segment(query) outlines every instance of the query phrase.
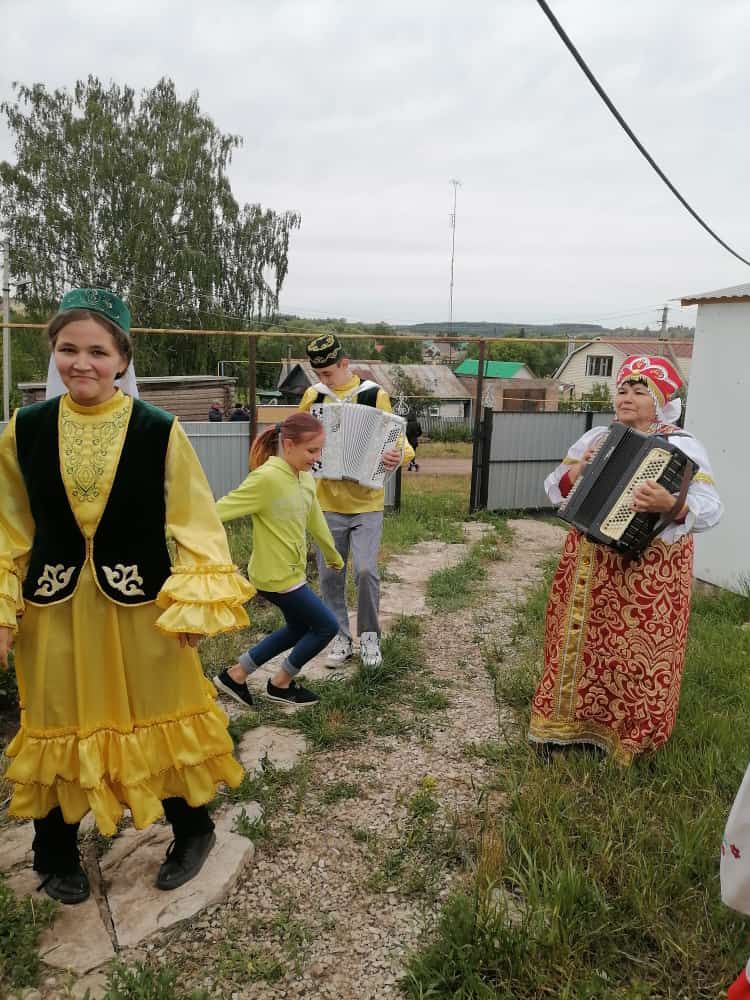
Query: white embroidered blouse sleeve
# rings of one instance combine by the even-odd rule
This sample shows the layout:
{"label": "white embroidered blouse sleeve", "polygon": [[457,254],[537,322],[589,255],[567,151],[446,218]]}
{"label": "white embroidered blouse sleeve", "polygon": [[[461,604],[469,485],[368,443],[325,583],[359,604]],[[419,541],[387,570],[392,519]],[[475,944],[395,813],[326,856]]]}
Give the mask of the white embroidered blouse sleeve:
{"label": "white embroidered blouse sleeve", "polygon": [[692,481],[687,492],[686,501],[688,512],[683,523],[671,523],[659,536],[669,545],[688,533],[706,531],[718,523],[723,513],[723,505],[715,486],[709,459],[706,451],[702,444],[691,435],[674,435],[668,439],[683,451],[700,466]]}
{"label": "white embroidered blouse sleeve", "polygon": [[595,427],[585,433],[575,442],[571,445],[564,459],[546,478],[544,482],[544,489],[553,505],[558,506],[562,503],[564,498],[559,488],[560,482],[571,465],[581,460],[587,450],[593,446],[610,428],[606,427]]}

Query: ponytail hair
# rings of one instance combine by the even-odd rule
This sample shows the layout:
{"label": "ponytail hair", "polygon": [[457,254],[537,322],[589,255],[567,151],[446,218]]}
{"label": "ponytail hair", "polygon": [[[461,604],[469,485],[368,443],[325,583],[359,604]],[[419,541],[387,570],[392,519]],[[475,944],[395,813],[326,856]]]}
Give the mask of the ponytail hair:
{"label": "ponytail hair", "polygon": [[308,437],[320,434],[323,430],[321,422],[307,412],[300,411],[292,414],[283,421],[269,427],[254,439],[250,452],[250,470],[255,470],[265,463],[270,457],[279,453],[282,441],[289,440],[296,443]]}

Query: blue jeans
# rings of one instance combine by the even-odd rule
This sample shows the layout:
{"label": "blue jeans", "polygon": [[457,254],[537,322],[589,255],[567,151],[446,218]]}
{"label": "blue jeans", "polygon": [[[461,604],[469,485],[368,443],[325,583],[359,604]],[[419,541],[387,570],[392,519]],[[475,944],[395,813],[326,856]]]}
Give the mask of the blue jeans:
{"label": "blue jeans", "polygon": [[302,587],[286,593],[278,593],[259,590],[259,594],[280,609],[285,619],[285,625],[264,638],[255,646],[239,657],[239,664],[250,673],[285,650],[291,650],[281,667],[290,677],[295,677],[306,663],[326,647],[339,631],[338,620],[308,585],[304,583]]}

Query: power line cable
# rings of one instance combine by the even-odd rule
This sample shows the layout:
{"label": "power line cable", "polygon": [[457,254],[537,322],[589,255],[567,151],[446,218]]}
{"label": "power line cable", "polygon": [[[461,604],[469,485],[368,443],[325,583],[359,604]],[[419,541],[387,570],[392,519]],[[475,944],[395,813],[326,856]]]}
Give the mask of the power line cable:
{"label": "power line cable", "polygon": [[639,151],[680,202],[701,226],[726,250],[740,261],[750,266],[750,261],[737,252],[720,237],[691,206],[658,165],[628,125],[578,51],[566,32],[549,7],[545,0],[537,0],[537,2],[580,67],[607,107]]}

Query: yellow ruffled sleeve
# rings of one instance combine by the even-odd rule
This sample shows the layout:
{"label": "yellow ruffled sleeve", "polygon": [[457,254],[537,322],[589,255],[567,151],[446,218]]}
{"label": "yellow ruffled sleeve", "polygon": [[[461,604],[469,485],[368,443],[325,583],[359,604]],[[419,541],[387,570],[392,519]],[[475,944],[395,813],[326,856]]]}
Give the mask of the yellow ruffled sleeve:
{"label": "yellow ruffled sleeve", "polygon": [[238,571],[232,561],[225,532],[215,510],[214,498],[200,463],[181,425],[175,420],[171,433],[167,457],[166,480],[166,509],[167,531],[175,543],[176,556],[170,577],[166,580],[155,602],[164,610],[155,624],[163,631],[171,633],[189,633],[207,636],[240,629],[249,625],[249,620],[243,605],[255,595],[256,590]]}
{"label": "yellow ruffled sleeve", "polygon": [[24,608],[22,585],[34,536],[35,527],[23,478],[17,459],[14,415],[0,438],[0,625],[16,630],[18,618],[22,615]]}

